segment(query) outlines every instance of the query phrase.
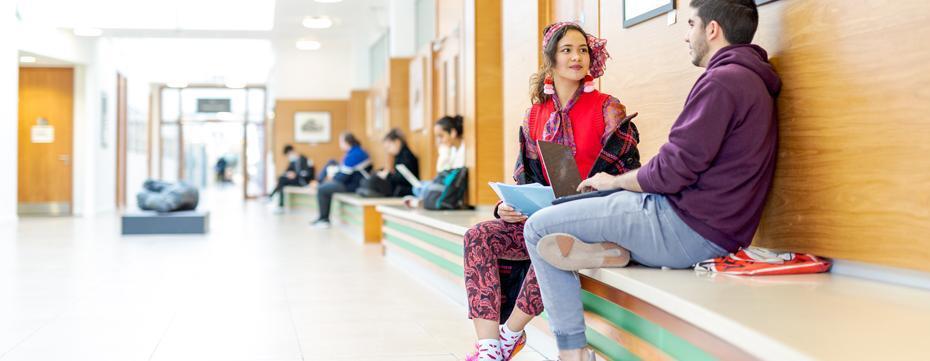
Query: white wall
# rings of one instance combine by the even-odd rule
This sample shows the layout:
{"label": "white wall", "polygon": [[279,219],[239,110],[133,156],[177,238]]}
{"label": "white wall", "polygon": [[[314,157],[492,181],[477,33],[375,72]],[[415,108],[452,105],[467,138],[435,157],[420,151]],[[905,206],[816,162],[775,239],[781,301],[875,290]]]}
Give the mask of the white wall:
{"label": "white wall", "polygon": [[320,50],[312,51],[303,51],[296,49],[294,41],[282,40],[274,42],[275,58],[275,64],[271,72],[268,85],[275,99],[348,99],[353,83],[353,48],[349,41],[325,43]]}
{"label": "white wall", "polygon": [[390,57],[397,58],[412,57],[416,51],[416,5],[414,0],[390,0],[388,13],[390,30],[390,39],[389,43],[390,51]]}
{"label": "white wall", "polygon": [[18,118],[18,52],[14,38],[17,34],[16,29],[15,3],[11,1],[0,1],[0,224],[8,223],[16,219],[17,188],[17,157],[18,149],[17,140]]}

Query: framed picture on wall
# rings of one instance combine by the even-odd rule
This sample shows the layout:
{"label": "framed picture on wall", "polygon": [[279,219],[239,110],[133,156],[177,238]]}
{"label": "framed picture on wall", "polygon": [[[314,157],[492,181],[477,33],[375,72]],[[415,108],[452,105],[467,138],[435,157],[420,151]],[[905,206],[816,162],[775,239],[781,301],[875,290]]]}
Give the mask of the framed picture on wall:
{"label": "framed picture on wall", "polygon": [[300,143],[326,143],[331,141],[331,114],[328,112],[296,112],[294,115],[294,141]]}
{"label": "framed picture on wall", "polygon": [[409,111],[410,115],[409,124],[409,128],[411,132],[421,130],[424,126],[424,109],[423,105],[424,95],[424,64],[423,57],[416,57],[410,65],[410,78]]}
{"label": "framed picture on wall", "polygon": [[634,25],[664,14],[669,12],[675,9],[675,0],[623,0],[623,28],[628,28]]}
{"label": "framed picture on wall", "polygon": [[373,116],[374,130],[378,131],[382,130],[386,127],[384,114],[385,112],[385,101],[381,94],[375,94],[373,101]]}

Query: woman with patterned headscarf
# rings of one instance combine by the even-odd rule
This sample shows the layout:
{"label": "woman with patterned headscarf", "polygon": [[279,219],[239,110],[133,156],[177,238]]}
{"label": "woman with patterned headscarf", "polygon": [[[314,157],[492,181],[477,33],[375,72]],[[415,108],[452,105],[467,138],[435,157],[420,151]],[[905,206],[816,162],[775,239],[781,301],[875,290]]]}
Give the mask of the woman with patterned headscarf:
{"label": "woman with patterned headscarf", "polygon": [[[513,177],[520,184],[549,184],[541,163],[536,141],[549,141],[570,147],[583,179],[602,172],[617,175],[639,167],[638,133],[625,109],[618,99],[595,89],[594,80],[603,74],[607,57],[606,41],[586,33],[577,23],[559,22],[545,27],[542,45],[543,65],[531,80],[530,98],[532,105],[527,111],[520,133],[520,150]],[[510,360],[526,344],[525,325],[544,310],[532,265],[525,273],[522,282],[516,282],[519,292],[502,287],[500,261],[507,263],[508,275],[520,274],[511,261],[524,261],[529,259],[523,235],[524,223],[527,217],[507,204],[499,203],[494,212],[496,219],[477,224],[466,233],[464,243],[465,281],[469,307],[469,318],[473,320],[477,335],[476,351],[466,360]],[[509,309],[504,303],[515,305],[507,318],[504,314]],[[501,295],[515,295],[513,300]]]}

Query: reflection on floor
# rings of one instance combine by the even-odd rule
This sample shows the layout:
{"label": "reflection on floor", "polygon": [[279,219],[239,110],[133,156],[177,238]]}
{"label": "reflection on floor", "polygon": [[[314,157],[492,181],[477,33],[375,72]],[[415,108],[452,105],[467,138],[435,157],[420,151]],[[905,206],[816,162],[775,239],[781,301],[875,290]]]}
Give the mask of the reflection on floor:
{"label": "reflection on floor", "polygon": [[[470,349],[474,334],[461,306],[384,261],[376,247],[363,247],[345,239],[338,230],[316,230],[307,225],[313,214],[273,215],[261,201],[242,203],[238,189],[205,194],[204,203],[213,212],[208,236],[120,236],[117,216],[103,215],[93,218],[22,218],[17,226],[0,229],[0,361],[34,360],[227,360],[231,361],[320,360],[460,361]],[[516,359],[525,361],[543,360],[539,354],[527,349]]]}

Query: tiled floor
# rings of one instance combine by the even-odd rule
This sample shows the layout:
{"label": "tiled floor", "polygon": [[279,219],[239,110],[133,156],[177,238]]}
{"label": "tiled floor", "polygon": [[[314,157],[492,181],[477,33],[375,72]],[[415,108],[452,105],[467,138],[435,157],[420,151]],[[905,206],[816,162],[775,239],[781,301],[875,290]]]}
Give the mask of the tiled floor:
{"label": "tiled floor", "polygon": [[[444,361],[463,360],[473,341],[473,333],[462,306],[384,261],[376,247],[363,247],[348,240],[337,230],[317,230],[309,227],[310,214],[272,215],[263,203],[241,203],[235,193],[217,193],[205,202],[213,212],[209,236],[120,236],[117,216],[103,215],[93,218],[22,218],[17,225],[0,227],[0,361],[38,360],[191,360],[268,361],[287,360]],[[543,360],[542,356],[528,348],[518,359],[522,361]]]}

